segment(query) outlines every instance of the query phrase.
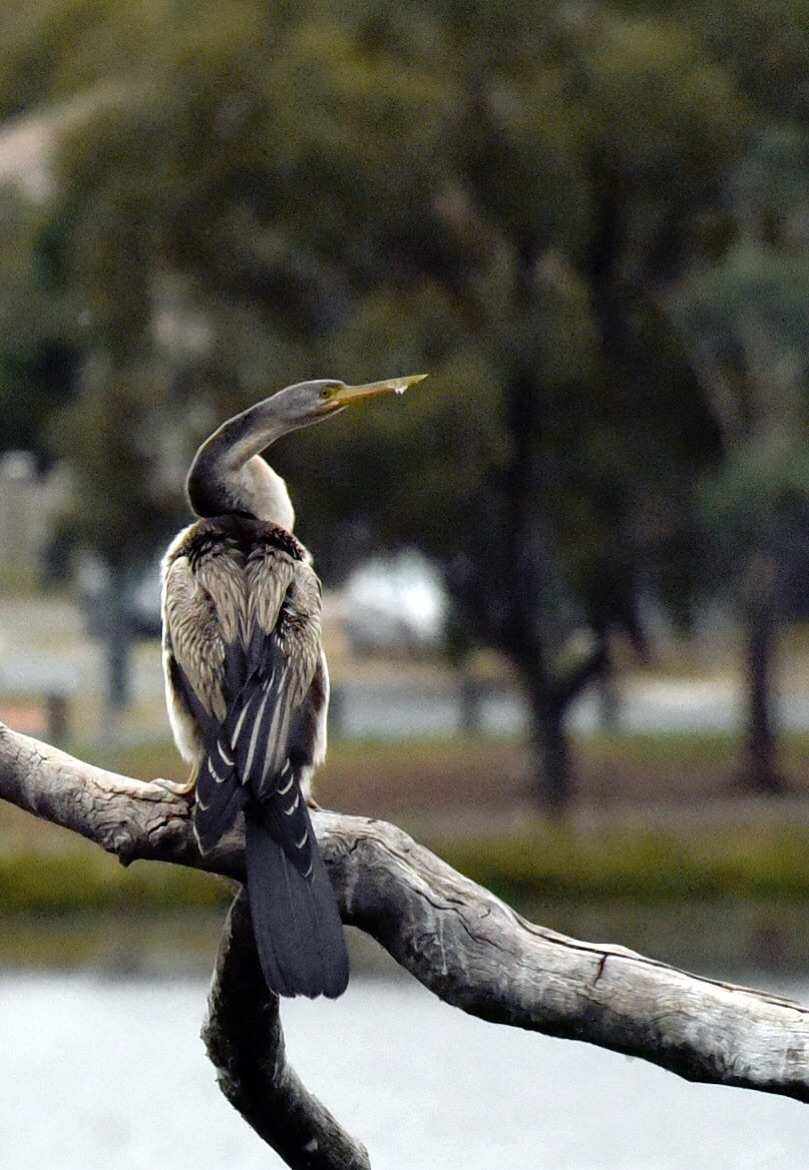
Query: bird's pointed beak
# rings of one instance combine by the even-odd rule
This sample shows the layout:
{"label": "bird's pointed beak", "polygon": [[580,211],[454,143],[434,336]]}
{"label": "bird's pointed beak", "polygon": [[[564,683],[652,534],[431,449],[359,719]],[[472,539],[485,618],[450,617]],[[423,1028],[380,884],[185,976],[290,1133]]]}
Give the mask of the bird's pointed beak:
{"label": "bird's pointed beak", "polygon": [[403,394],[410,386],[420,382],[428,376],[424,374],[417,374],[398,378],[395,378],[353,386],[347,385],[339,387],[331,397],[331,402],[341,405],[347,405],[361,399],[376,396],[387,393]]}

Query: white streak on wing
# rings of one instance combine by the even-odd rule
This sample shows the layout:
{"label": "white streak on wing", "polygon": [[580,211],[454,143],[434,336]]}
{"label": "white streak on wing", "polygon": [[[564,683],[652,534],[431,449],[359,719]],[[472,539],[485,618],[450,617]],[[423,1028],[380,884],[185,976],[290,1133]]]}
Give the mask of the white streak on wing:
{"label": "white streak on wing", "polygon": [[308,878],[312,875],[313,869],[313,865],[311,862],[309,866],[303,875],[304,878]]}
{"label": "white streak on wing", "polygon": [[308,839],[308,828],[304,833],[304,834],[300,841],[296,841],[295,844],[296,848],[302,849]]}
{"label": "white streak on wing", "polygon": [[217,746],[219,754],[223,762],[229,767],[233,767],[233,760],[229,758],[223,749],[221,741],[217,741]]}
{"label": "white streak on wing", "polygon": [[[276,788],[277,795],[285,795],[291,787],[294,779],[294,775],[291,775],[286,785],[282,788]],[[288,762],[278,778],[282,778],[290,770]]]}
{"label": "white streak on wing", "polygon": [[[268,748],[273,752],[277,741],[276,738],[279,728],[279,722],[282,717],[282,702],[279,695],[279,700],[273,714],[268,736]],[[268,760],[265,764],[264,775],[266,775],[269,760],[270,752],[268,752]]]}
{"label": "white streak on wing", "polygon": [[258,737],[264,713],[270,695],[266,691],[255,719],[247,756],[245,767],[245,777],[250,775],[257,744]]}
{"label": "white streak on wing", "polygon": [[292,805],[287,809],[283,810],[285,816],[290,816],[294,813],[298,806],[300,801],[300,794],[296,793],[295,799]]}
{"label": "white streak on wing", "polygon": [[217,784],[221,784],[225,782],[226,777],[220,776],[218,772],[214,769],[209,756],[208,763],[208,769]]}
{"label": "white streak on wing", "polygon": [[282,731],[286,730],[287,722],[285,718],[283,694],[279,694],[277,704],[274,712],[267,739],[267,745],[268,749],[260,782],[263,785],[271,765],[277,754],[277,747],[281,739]]}
{"label": "white streak on wing", "polygon": [[240,734],[248,711],[253,699],[252,694],[243,708],[236,725],[231,740],[231,747],[235,749]]}

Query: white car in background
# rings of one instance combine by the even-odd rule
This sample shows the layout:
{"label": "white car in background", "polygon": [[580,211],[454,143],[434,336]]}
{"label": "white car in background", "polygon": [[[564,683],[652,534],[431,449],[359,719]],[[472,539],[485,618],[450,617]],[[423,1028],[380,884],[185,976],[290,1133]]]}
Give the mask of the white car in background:
{"label": "white car in background", "polygon": [[394,650],[423,651],[437,647],[442,641],[447,609],[447,598],[440,575],[418,551],[412,550],[389,557],[376,557],[359,566],[350,576],[342,592],[343,625],[352,650],[357,653]]}

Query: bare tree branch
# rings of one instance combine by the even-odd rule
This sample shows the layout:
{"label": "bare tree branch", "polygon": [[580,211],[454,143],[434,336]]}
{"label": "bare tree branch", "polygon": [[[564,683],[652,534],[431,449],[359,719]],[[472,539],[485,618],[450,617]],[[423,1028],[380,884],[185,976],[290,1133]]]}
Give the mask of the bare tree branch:
{"label": "bare tree branch", "polygon": [[347,1135],[332,1116],[304,1086],[287,1063],[277,996],[268,990],[259,964],[245,890],[241,890],[232,904],[224,930],[208,1005],[208,1016],[202,1033],[210,1059],[217,1068],[219,1085],[229,1102],[293,1170],[371,1170],[366,1149]]}
{"label": "bare tree branch", "polygon": [[[373,935],[400,963],[442,999],[486,1020],[592,1043],[656,1063],[689,1080],[744,1087],[809,1101],[809,1009],[776,996],[690,975],[615,945],[578,941],[527,922],[488,891],[465,878],[392,824],[320,811],[313,819],[345,921]],[[144,783],[87,765],[35,741],[0,728],[0,796],[41,817],[78,831],[128,863],[138,859],[169,861],[241,878],[244,842],[236,831],[205,859],[199,857],[190,828],[188,801],[174,797],[158,783]],[[234,1066],[248,1071],[233,1102],[265,1137],[273,1132],[280,1148],[279,1125],[297,1133],[335,1123],[295,1080],[286,1081],[288,1100],[301,1109],[300,1123],[263,1114],[254,1089],[245,1087],[262,1055],[244,1053],[227,1002],[220,1008],[215,987],[213,1014],[206,1033],[217,1067],[229,1077]],[[231,936],[220,959],[218,982],[226,1001],[253,957],[237,956]],[[254,969],[251,1013],[263,1012]],[[363,1166],[361,1162],[290,1163],[290,1165]],[[341,1134],[354,1158],[362,1158],[361,1148]],[[279,1027],[275,1050],[284,1056]],[[275,1008],[266,1004],[270,1031]]]}

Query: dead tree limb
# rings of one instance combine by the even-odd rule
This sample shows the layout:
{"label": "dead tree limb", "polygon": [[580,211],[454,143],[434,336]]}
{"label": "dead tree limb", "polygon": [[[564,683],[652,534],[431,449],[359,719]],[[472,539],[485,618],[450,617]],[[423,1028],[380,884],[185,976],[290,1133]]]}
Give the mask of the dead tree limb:
{"label": "dead tree limb", "polygon": [[232,904],[224,930],[208,1003],[208,1015],[202,1034],[210,1058],[217,1070],[219,1086],[230,1103],[293,1170],[371,1170],[366,1149],[349,1137],[323,1105],[303,1085],[286,1060],[278,997],[268,990],[259,964],[245,889],[241,890]]}
{"label": "dead tree limb", "polygon": [[[754,1089],[809,1101],[809,1009],[776,996],[690,975],[618,946],[577,941],[525,921],[491,893],[462,876],[395,826],[382,822],[321,811],[313,819],[345,921],[370,933],[405,967],[440,998],[489,1021],[588,1042],[655,1063],[689,1080]],[[39,816],[79,832],[129,863],[138,859],[168,861],[241,878],[244,844],[237,830],[204,859],[198,854],[190,828],[188,801],[174,797],[158,783],[145,783],[95,768],[43,744],[0,728],[0,796]],[[241,1111],[265,1138],[287,1119]],[[238,963],[231,969],[227,940],[219,969],[220,990],[238,981]],[[289,1091],[314,1127],[316,1104],[300,1086]],[[222,1043],[239,1047],[240,1041],[225,1011],[216,1009],[214,1022],[229,1033]],[[290,1165],[363,1166],[362,1161],[328,1160]],[[362,1158],[361,1147],[341,1133],[354,1157]],[[213,1057],[219,1067],[229,1068],[231,1056]],[[261,1012],[254,986],[252,1003],[245,1010]]]}

